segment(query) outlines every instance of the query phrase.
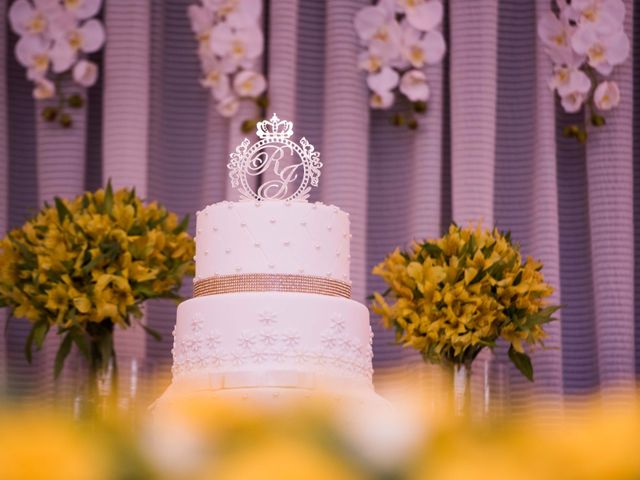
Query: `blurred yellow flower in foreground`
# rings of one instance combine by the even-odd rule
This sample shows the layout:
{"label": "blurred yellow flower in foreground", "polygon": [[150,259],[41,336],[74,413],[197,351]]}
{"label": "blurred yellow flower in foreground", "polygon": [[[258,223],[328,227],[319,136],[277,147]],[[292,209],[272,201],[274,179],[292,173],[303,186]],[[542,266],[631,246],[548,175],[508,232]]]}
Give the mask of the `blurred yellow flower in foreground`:
{"label": "blurred yellow flower in foreground", "polygon": [[201,479],[215,478],[219,480],[266,480],[270,479],[279,480],[297,480],[301,479],[310,480],[355,480],[359,478],[365,478],[362,473],[358,474],[336,455],[309,442],[305,442],[294,438],[266,438],[217,462],[213,462],[209,471],[205,471]]}
{"label": "blurred yellow flower in foreground", "polygon": [[0,479],[8,480],[110,480],[107,454],[102,445],[89,435],[84,426],[75,424],[49,413],[22,411],[18,413],[0,412]]}

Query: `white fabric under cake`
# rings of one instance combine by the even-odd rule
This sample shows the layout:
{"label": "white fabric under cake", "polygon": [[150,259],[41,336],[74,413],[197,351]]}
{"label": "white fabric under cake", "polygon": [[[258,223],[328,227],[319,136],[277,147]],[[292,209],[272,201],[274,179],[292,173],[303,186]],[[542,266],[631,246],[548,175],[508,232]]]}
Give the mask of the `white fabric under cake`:
{"label": "white fabric under cake", "polygon": [[319,276],[349,282],[350,248],[349,216],[337,207],[323,204],[291,201],[235,202],[226,201],[211,205],[197,213],[196,232],[196,270],[195,281],[218,275],[233,275],[249,273],[271,273]]}
{"label": "white fabric under cake", "polygon": [[174,337],[174,384],[212,390],[251,387],[282,387],[338,389],[343,387],[372,389],[372,336],[367,308],[354,300],[313,294],[274,292],[249,292],[207,296],[190,299],[179,305]]}

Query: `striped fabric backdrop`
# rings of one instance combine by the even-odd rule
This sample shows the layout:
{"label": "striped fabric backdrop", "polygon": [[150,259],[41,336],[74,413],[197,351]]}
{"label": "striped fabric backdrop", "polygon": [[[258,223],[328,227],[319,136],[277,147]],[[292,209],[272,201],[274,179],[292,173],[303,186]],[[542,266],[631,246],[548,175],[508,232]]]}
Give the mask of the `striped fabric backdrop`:
{"label": "striped fabric backdrop", "polygon": [[[370,112],[364,75],[355,68],[359,47],[352,23],[353,15],[370,0],[265,0],[264,24],[267,35],[264,64],[270,87],[270,111],[295,122],[296,134],[305,136],[321,151],[324,167],[320,188],[312,198],[340,206],[351,214],[354,299],[364,302],[369,292],[383,287],[370,269],[397,245],[407,245],[412,239],[439,235],[453,219],[461,224],[475,219],[511,230],[526,252],[543,260],[547,277],[556,288],[554,301],[564,305],[560,322],[549,326],[548,350],[534,353],[537,381],[529,386],[505,361],[504,348],[482,361],[501,374],[514,404],[525,404],[531,397],[558,407],[563,394],[587,393],[600,386],[628,385],[640,370],[640,240],[640,134],[640,83],[640,8],[627,0],[627,32],[634,42],[630,59],[614,73],[624,97],[621,106],[607,117],[607,127],[593,134],[586,147],[562,136],[562,125],[582,118],[561,112],[546,85],[551,66],[536,37],[536,18],[551,5],[549,0],[486,0],[445,2],[444,30],[449,52],[443,64],[427,69],[432,95],[427,113],[416,132],[389,125],[389,112]],[[219,117],[208,93],[199,84],[200,67],[186,9],[194,0],[137,1],[107,0],[102,13],[108,32],[107,48],[96,57],[101,66],[101,80],[89,92],[88,108],[76,112],[74,128],[64,131],[41,121],[24,70],[13,57],[16,36],[8,28],[6,14],[10,0],[0,0],[0,231],[18,226],[53,195],[72,196],[112,179],[117,186],[134,185],[145,198],[158,200],[180,214],[192,214],[211,202],[237,198],[226,181],[228,152],[241,140],[240,122],[257,114],[254,106],[244,106],[231,122]],[[17,318],[0,330],[0,386],[18,396],[48,395],[58,388],[71,388],[76,367],[71,361],[60,387],[52,383],[53,335],[32,366],[23,359],[23,345],[29,325]],[[145,320],[164,335],[161,343],[148,339],[140,331],[120,332],[117,338],[123,383],[134,369],[149,377],[168,369],[176,305],[160,301],[148,304]],[[417,354],[394,345],[392,336],[373,317],[375,368],[398,366],[404,378],[425,373]],[[0,324],[8,319],[0,312]]]}

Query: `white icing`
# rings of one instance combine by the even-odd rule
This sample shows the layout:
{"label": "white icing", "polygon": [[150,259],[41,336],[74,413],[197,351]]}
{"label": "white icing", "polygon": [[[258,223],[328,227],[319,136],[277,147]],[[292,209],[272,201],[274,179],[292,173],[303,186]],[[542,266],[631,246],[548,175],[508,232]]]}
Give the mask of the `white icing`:
{"label": "white icing", "polygon": [[232,377],[240,375],[251,375],[258,377],[276,372],[294,372],[326,379],[336,379],[371,386],[372,363],[371,333],[368,311],[363,305],[350,299],[302,293],[264,292],[250,292],[199,297],[185,301],[179,306],[174,341],[174,381],[205,381],[212,375]]}
{"label": "white icing", "polygon": [[197,231],[203,231],[196,236],[196,278],[202,279],[217,275],[226,275],[240,273],[274,273],[315,275],[349,281],[349,216],[337,207],[318,203],[266,201],[262,202],[222,202],[208,206],[197,216]]}

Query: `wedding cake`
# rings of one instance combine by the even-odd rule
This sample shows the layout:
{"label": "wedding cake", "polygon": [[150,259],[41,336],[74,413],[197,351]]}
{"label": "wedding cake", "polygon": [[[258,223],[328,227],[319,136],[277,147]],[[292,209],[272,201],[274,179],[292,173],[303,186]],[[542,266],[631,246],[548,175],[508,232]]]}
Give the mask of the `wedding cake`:
{"label": "wedding cake", "polygon": [[372,335],[367,307],[351,299],[350,262],[350,215],[336,206],[307,201],[312,186],[317,186],[321,167],[318,151],[303,137],[298,144],[291,141],[292,123],[274,117],[257,125],[258,142],[252,144],[246,138],[229,157],[230,183],[239,190],[242,199],[236,202],[226,201],[210,205],[197,213],[194,297],[179,304],[174,332],[172,393],[204,392],[252,398],[307,395],[320,389],[344,397],[365,397],[372,394]]}

